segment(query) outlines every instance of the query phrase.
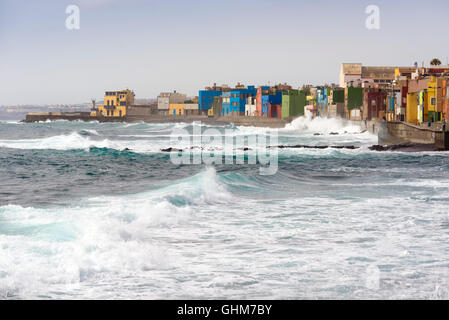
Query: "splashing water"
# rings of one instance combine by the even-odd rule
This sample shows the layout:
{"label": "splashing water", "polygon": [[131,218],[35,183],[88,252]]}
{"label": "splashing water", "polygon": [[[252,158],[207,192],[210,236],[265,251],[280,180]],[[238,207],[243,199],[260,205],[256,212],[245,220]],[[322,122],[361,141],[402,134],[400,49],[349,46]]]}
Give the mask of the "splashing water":
{"label": "splashing water", "polygon": [[122,298],[197,299],[205,298],[266,299],[364,298],[371,299],[448,298],[447,261],[449,218],[447,213],[449,182],[448,152],[409,154],[397,152],[376,153],[367,148],[377,138],[349,123],[336,119],[309,119],[301,117],[282,130],[228,126],[233,135],[279,134],[279,144],[326,145],[357,145],[357,150],[313,149],[279,150],[279,170],[275,176],[260,176],[257,165],[174,165],[160,149],[169,146],[170,131],[175,127],[191,130],[200,124],[138,124],[63,122],[29,124],[0,122],[0,298],[13,299],[33,298],[98,299]]}

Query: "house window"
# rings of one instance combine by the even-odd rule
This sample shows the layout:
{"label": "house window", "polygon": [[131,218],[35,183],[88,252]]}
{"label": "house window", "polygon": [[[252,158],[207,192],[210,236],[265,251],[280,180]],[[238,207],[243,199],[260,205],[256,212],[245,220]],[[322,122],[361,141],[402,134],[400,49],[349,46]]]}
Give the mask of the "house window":
{"label": "house window", "polygon": [[431,105],[434,106],[436,105],[436,98],[431,98]]}

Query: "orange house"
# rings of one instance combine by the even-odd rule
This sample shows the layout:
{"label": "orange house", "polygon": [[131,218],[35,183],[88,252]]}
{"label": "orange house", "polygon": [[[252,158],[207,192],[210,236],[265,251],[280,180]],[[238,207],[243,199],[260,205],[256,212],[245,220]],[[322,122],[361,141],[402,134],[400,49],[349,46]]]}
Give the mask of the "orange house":
{"label": "orange house", "polygon": [[172,103],[174,104],[169,104],[169,115],[177,116],[180,115],[184,115],[184,104],[182,103]]}

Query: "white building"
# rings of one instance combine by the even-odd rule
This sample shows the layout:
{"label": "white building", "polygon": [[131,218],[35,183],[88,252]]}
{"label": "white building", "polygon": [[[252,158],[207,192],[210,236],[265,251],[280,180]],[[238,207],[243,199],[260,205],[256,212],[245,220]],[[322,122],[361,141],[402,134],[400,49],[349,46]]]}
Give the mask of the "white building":
{"label": "white building", "polygon": [[246,98],[245,112],[245,116],[253,116],[257,115],[256,97],[251,97],[253,96]]}

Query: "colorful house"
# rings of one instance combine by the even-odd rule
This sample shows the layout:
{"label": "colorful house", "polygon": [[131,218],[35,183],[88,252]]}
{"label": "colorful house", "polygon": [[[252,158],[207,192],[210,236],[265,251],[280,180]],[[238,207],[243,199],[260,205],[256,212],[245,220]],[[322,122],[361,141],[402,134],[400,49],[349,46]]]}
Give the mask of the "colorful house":
{"label": "colorful house", "polygon": [[256,94],[256,115],[258,116],[262,116],[262,97],[263,95],[267,95],[270,88],[269,86],[261,86],[257,89]]}
{"label": "colorful house", "polygon": [[406,122],[410,123],[415,125],[418,124],[418,93],[416,92],[409,92],[407,95],[406,117]]}
{"label": "colorful house", "polygon": [[283,119],[292,117],[301,116],[305,113],[304,107],[306,106],[307,102],[306,96],[306,92],[302,90],[287,90],[282,92],[282,117]]}
{"label": "colorful house", "polygon": [[412,80],[408,80],[407,108],[406,106],[406,122],[414,124],[418,124],[427,121],[428,107],[427,95],[427,91],[428,85],[430,81],[430,76],[425,78]]}
{"label": "colorful house", "polygon": [[386,108],[386,96],[387,96],[386,92],[380,89],[366,88],[363,92],[363,105],[362,112],[361,116],[363,120],[382,119],[383,112]]}
{"label": "colorful house", "polygon": [[345,90],[345,96],[346,104],[348,112],[348,118],[353,119],[362,119],[363,115],[361,114],[361,110],[363,106],[363,88],[355,87],[346,87]]}
{"label": "colorful house", "polygon": [[332,103],[335,104],[340,103],[344,103],[345,101],[345,90],[343,89],[335,89],[333,90],[332,91]]}
{"label": "colorful house", "polygon": [[442,117],[443,107],[443,78],[439,78],[432,76],[427,86],[427,94],[428,116],[428,121],[432,122],[441,121]]}
{"label": "colorful house", "polygon": [[227,115],[229,111],[231,108],[231,103],[230,99],[231,95],[231,92],[223,92],[222,95],[222,101],[221,114],[222,116]]}
{"label": "colorful house", "polygon": [[261,100],[262,98],[262,116],[264,116],[276,118],[282,118],[282,93],[281,91],[275,92],[271,92],[269,91],[265,93],[267,94],[263,94]]}
{"label": "colorful house", "polygon": [[184,115],[184,103],[172,103],[170,104],[169,105],[169,115],[177,116],[180,115]]}
{"label": "colorful house", "polygon": [[203,110],[207,110],[211,109],[214,101],[214,97],[217,97],[222,95],[222,91],[220,90],[200,90],[199,93],[198,109],[201,111]]}
{"label": "colorful house", "polygon": [[318,87],[320,88],[317,88],[317,105],[318,115],[323,115],[327,113],[328,96],[330,92],[329,93],[330,89],[328,88],[322,87]]}
{"label": "colorful house", "polygon": [[397,108],[396,113],[398,116],[400,121],[405,121],[406,110],[407,104],[408,84],[408,80],[401,80],[403,81],[399,81],[400,91],[400,95],[398,95],[398,98],[396,102],[397,104]]}
{"label": "colorful house", "polygon": [[222,105],[223,115],[236,114],[241,115],[245,115],[245,109],[247,98],[252,96],[256,96],[256,90],[254,86],[249,86],[246,88],[241,88],[231,89],[231,91],[223,94],[223,98],[227,101],[224,100]]}
{"label": "colorful house", "polygon": [[116,91],[109,91],[105,92],[104,101],[104,106],[99,106],[97,110],[97,114],[106,117],[122,117],[126,116],[127,110],[128,107],[134,104],[134,100],[135,94],[131,90],[127,89],[126,90]]}
{"label": "colorful house", "polygon": [[423,90],[418,92],[418,123],[420,124],[424,122],[428,121],[428,95],[426,91],[427,90]]}

